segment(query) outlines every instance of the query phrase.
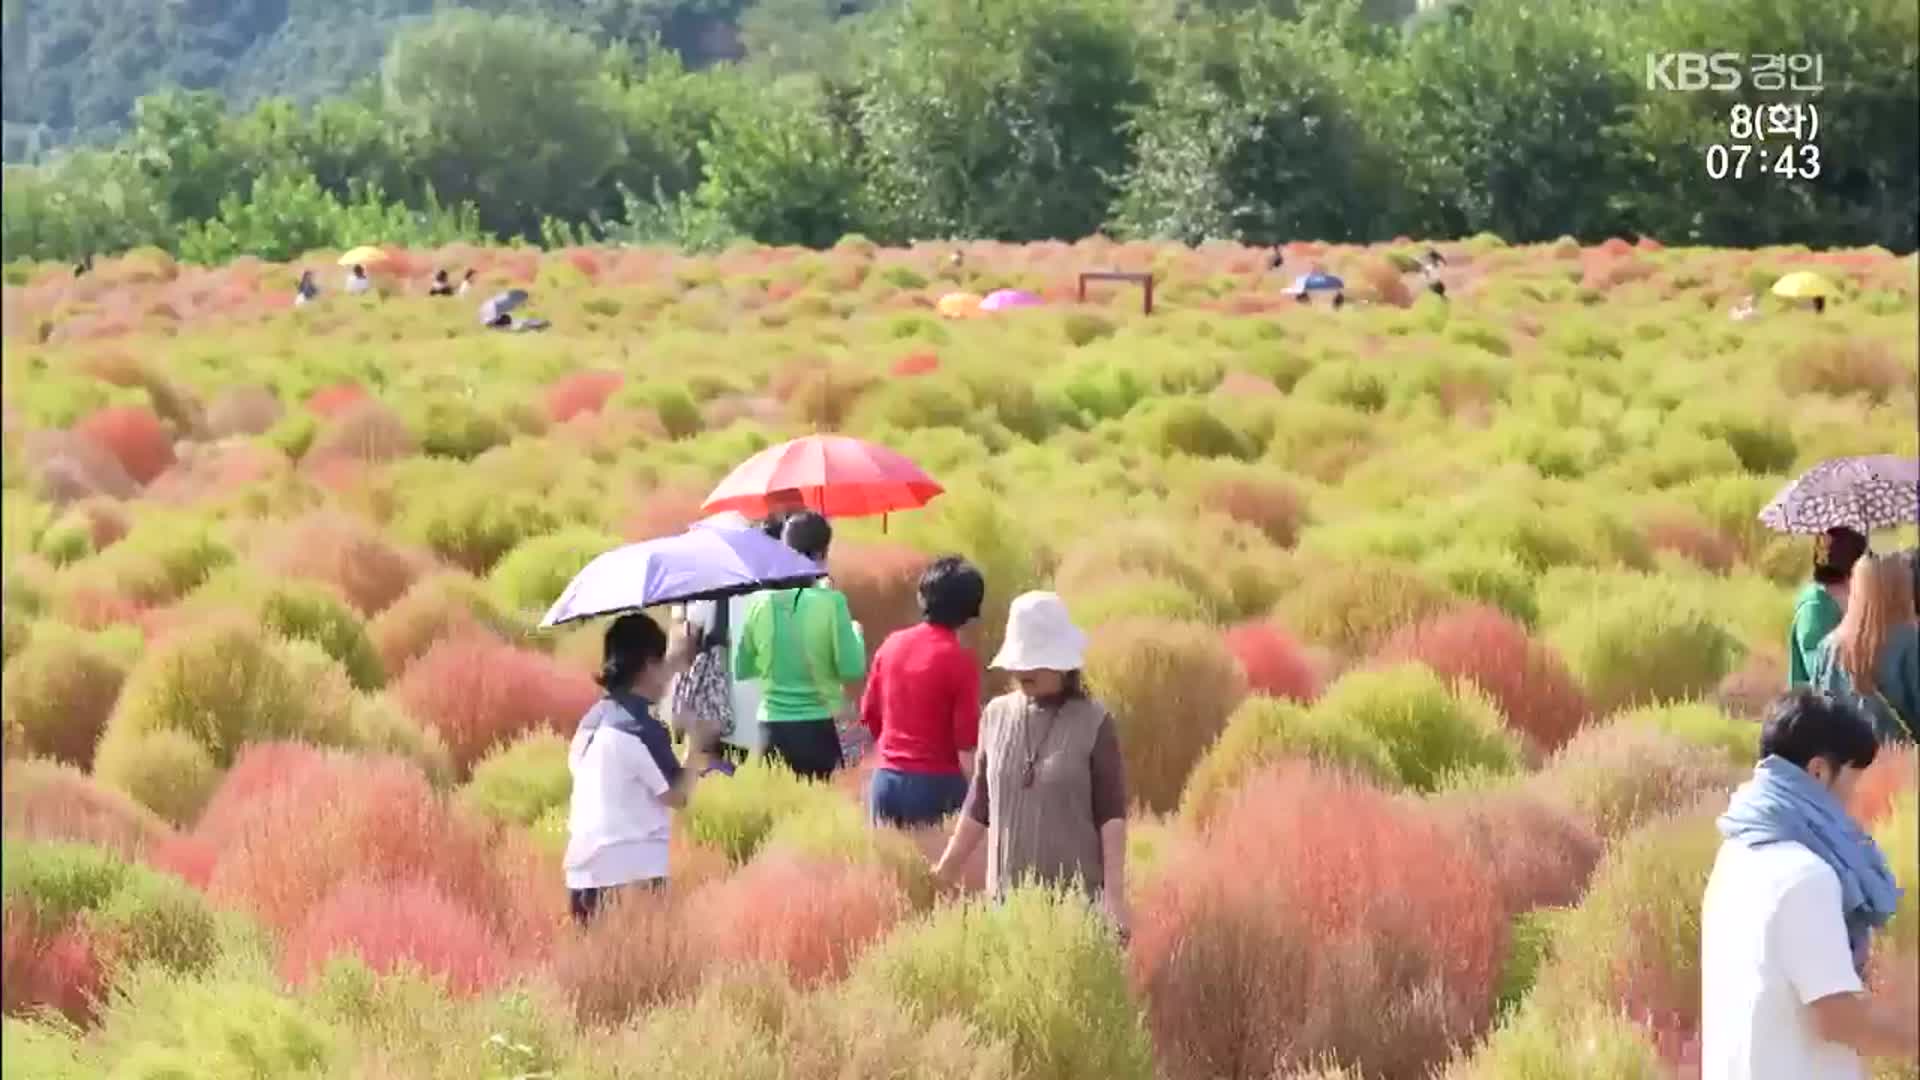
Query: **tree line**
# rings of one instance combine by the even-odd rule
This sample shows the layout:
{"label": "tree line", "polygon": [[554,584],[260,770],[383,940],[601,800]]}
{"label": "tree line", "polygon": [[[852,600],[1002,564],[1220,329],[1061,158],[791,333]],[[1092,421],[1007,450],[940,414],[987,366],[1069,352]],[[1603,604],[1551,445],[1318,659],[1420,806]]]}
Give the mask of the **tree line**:
{"label": "tree line", "polygon": [[[1493,233],[1513,242],[1646,234],[1670,244],[1915,247],[1920,160],[1912,119],[1920,109],[1920,17],[1910,0],[1620,0],[1456,0],[1395,26],[1370,17],[1359,0],[1291,4],[1115,0],[905,0],[851,21],[799,65],[721,63],[696,71],[660,46],[633,48],[525,14],[449,10],[395,35],[376,78],[305,108],[276,98],[236,112],[212,92],[170,92],[142,98],[123,140],[6,171],[3,239],[6,259],[65,259],[146,245],[204,263],[368,242],[668,243],[699,251],[739,241],[824,247],[853,232],[887,243],[924,239],[1069,240],[1095,233],[1190,242],[1364,241]],[[1820,113],[1818,176],[1710,176],[1706,148],[1730,142],[1730,107],[1810,101]],[[1820,56],[1821,92],[1680,90],[1649,85],[1649,55],[1683,51]]]}

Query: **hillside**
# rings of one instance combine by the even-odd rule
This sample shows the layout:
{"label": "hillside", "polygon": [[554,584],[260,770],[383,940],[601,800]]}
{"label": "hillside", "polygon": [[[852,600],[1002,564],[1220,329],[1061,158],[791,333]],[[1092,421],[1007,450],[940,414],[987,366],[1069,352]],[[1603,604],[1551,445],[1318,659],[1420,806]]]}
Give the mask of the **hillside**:
{"label": "hillside", "polygon": [[4,8],[4,160],[30,160],[71,141],[106,141],[123,129],[139,97],[171,87],[216,91],[237,107],[271,96],[285,96],[304,103],[333,95],[376,71],[397,30],[441,8],[460,7],[536,14],[606,41],[640,42],[656,36],[695,66],[740,55],[739,19],[745,5],[739,0],[344,0],[324,4],[316,0],[174,0],[10,0]]}

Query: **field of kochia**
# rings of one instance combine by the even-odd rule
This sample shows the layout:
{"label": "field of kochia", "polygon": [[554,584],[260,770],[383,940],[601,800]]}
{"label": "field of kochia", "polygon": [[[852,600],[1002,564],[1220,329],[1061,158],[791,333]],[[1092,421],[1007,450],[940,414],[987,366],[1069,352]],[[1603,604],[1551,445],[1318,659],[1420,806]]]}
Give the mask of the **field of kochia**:
{"label": "field of kochia", "polygon": [[[1754,763],[1758,711],[1785,683],[1786,627],[1811,546],[1763,530],[1755,514],[1799,470],[1839,454],[1917,453],[1917,259],[1867,251],[1664,249],[1653,243],[1510,247],[1484,237],[1443,244],[1445,300],[1414,271],[1429,245],[1287,246],[1282,271],[1260,249],[1106,244],[735,249],[708,258],[637,249],[395,251],[365,298],[342,295],[334,255],[197,270],[146,250],[73,268],[10,266],[4,293],[4,983],[6,1075],[1067,1080],[1685,1077],[1699,1054],[1698,907],[1727,794]],[[1025,891],[998,905],[938,895],[927,866],[945,836],[870,829],[858,770],[819,787],[759,764],[705,783],[675,823],[671,888],[577,931],[565,912],[566,738],[596,695],[600,626],[539,633],[538,616],[593,554],[685,527],[716,480],[755,450],[809,431],[844,431],[907,453],[948,489],[925,510],[838,524],[831,569],[871,647],[917,618],[914,581],[931,557],[959,552],[982,567],[989,599],[967,640],[990,657],[1015,594],[1053,587],[1090,634],[1087,681],[1116,718],[1130,783],[1131,940],[1124,946],[1077,900]],[[1858,798],[1908,894],[1872,960],[1877,985],[1920,989],[1915,755],[1883,753]],[[954,320],[935,310],[945,293],[1030,289],[1043,307]],[[546,334],[483,331],[479,301],[525,287]],[[1809,268],[1837,287],[1823,315],[1765,295],[1774,279]],[[1297,304],[1282,288],[1315,266],[1345,278],[1347,305]],[[1125,285],[1075,295],[1082,270],[1153,271],[1155,312]],[[470,297],[426,297],[438,268],[479,271]],[[317,271],[321,299],[292,306],[300,269]]]}

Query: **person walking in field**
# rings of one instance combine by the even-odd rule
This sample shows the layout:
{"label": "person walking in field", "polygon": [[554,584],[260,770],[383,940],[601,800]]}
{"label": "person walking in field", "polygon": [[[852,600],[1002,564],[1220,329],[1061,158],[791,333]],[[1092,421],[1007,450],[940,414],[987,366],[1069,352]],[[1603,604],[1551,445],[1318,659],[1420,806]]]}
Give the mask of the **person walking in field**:
{"label": "person walking in field", "polygon": [[303,271],[297,284],[294,305],[300,307],[313,302],[319,297],[319,288],[311,270]]}
{"label": "person walking in field", "polygon": [[1074,624],[1062,599],[1052,592],[1029,592],[1012,602],[1003,646],[991,666],[1012,673],[1016,689],[991,701],[983,712],[971,783],[960,815],[933,872],[942,883],[953,888],[983,839],[987,845],[986,891],[997,898],[1025,880],[1077,889],[1098,905],[1124,938],[1130,928],[1125,861],[1127,796],[1124,767],[1113,719],[1085,691],[1082,673],[1086,636]]}
{"label": "person walking in field", "polygon": [[1876,557],[1869,555],[1858,560],[1852,569],[1846,609],[1837,627],[1822,641],[1811,663],[1811,686],[1855,705],[1871,718],[1880,740],[1913,741],[1920,726],[1920,629],[1916,628],[1913,570],[1905,558],[1898,555]]}
{"label": "person walking in field", "polygon": [[923,622],[890,635],[875,653],[860,704],[860,718],[875,740],[879,759],[869,790],[870,813],[875,823],[909,826],[938,823],[963,805],[971,775],[980,714],[980,675],[977,655],[959,640],[958,631],[978,617],[986,590],[981,573],[964,559],[949,556],[935,560],[921,575],[917,591]]}
{"label": "person walking in field", "polygon": [[361,295],[370,291],[372,284],[364,266],[356,264],[350,270],[345,282],[344,291],[347,295]]}
{"label": "person walking in field", "polygon": [[1868,719],[1848,703],[1802,688],[1778,698],[1762,728],[1759,762],[1752,778],[1735,793],[1717,826],[1724,838],[1706,887],[1701,915],[1702,1080],[1865,1080],[1862,1057],[1920,1054],[1920,1026],[1913,1003],[1898,1004],[1868,993],[1862,980],[1872,932],[1890,919],[1901,893],[1880,850],[1850,817],[1846,806],[1862,770],[1872,763],[1880,746]]}
{"label": "person walking in field", "polygon": [[1788,644],[1789,688],[1808,685],[1811,681],[1813,658],[1822,641],[1839,625],[1847,602],[1848,583],[1855,563],[1867,552],[1866,536],[1855,530],[1841,527],[1830,529],[1816,537],[1811,582],[1802,588],[1796,597]]}
{"label": "person walking in field", "polygon": [[[740,625],[733,672],[735,679],[760,681],[759,715],[766,754],[806,778],[824,780],[843,765],[844,755],[835,719],[845,706],[843,685],[857,682],[866,675],[866,652],[853,622],[845,595],[829,587],[817,586],[757,593],[747,606]],[[824,567],[832,540],[832,527],[822,515],[806,509],[785,518],[781,537],[793,549]]]}
{"label": "person walking in field", "polygon": [[609,895],[625,888],[660,888],[668,878],[671,809],[685,806],[711,755],[703,739],[692,739],[684,766],[675,758],[667,728],[655,717],[655,705],[666,692],[678,655],[671,658],[668,635],[644,614],[629,614],[614,621],[605,633],[602,671],[597,678],[606,695],[584,716],[570,745],[568,764],[573,783],[569,807],[569,838],[563,861],[574,920],[586,925]]}

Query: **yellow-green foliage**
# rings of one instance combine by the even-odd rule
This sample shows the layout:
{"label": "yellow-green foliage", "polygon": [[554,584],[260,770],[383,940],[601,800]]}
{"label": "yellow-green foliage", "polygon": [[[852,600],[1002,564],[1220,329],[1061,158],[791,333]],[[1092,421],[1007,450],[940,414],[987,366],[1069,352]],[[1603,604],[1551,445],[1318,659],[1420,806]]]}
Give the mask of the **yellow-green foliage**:
{"label": "yellow-green foliage", "polygon": [[1661,1080],[1669,1074],[1657,1051],[1641,1027],[1632,1020],[1595,1003],[1567,1015],[1536,1007],[1525,1007],[1500,1026],[1469,1056],[1456,1060],[1444,1073],[1446,1080],[1587,1080],[1601,1076],[1614,1080]]}
{"label": "yellow-green foliage", "polygon": [[1874,830],[1874,838],[1887,857],[1895,879],[1904,889],[1894,916],[1882,931],[1886,940],[1897,949],[1910,954],[1920,947],[1920,795],[1910,786],[1895,798],[1891,809]]}
{"label": "yellow-green foliage", "polygon": [[1697,799],[1725,795],[1752,770],[1731,763],[1722,748],[1697,744],[1648,724],[1619,721],[1592,725],[1580,731],[1526,782],[1545,799],[1565,806],[1603,838],[1612,840],[1659,816],[1679,810]]}
{"label": "yellow-green foliage", "polygon": [[554,808],[565,806],[571,791],[571,778],[568,766],[568,742],[563,736],[547,731],[535,731],[494,750],[475,766],[470,779],[461,792],[461,799],[483,815],[504,823],[527,826]]}
{"label": "yellow-green foliage", "polygon": [[1369,654],[1396,630],[1447,607],[1451,595],[1420,572],[1392,563],[1380,561],[1320,567],[1280,601],[1277,612],[1284,623],[1308,640],[1358,657]]}
{"label": "yellow-green foliage", "polygon": [[368,752],[399,757],[416,764],[435,786],[443,787],[452,781],[454,771],[451,755],[438,731],[421,724],[410,716],[395,702],[384,694],[355,694],[351,703],[350,712],[353,745]]}
{"label": "yellow-green foliage", "polygon": [[1598,709],[1607,710],[1637,705],[1693,699],[1709,694],[1740,659],[1741,646],[1711,608],[1654,577],[1597,577],[1576,596],[1542,603],[1543,615],[1551,621],[1549,639],[1558,648]]}
{"label": "yellow-green foliage", "polygon": [[1181,801],[1181,816],[1190,823],[1201,823],[1229,799],[1240,784],[1262,768],[1290,757],[1306,758],[1335,768],[1346,768],[1372,781],[1390,785],[1399,783],[1399,773],[1387,745],[1370,729],[1349,723],[1346,716],[1303,707],[1263,696],[1250,697],[1232,714],[1219,738],[1209,747],[1189,777]]}
{"label": "yellow-green foliage", "polygon": [[336,667],[338,683],[314,682],[315,668],[298,660],[285,644],[246,622],[229,619],[181,631],[145,656],[130,675],[106,730],[105,742],[160,730],[182,731],[206,748],[218,765],[225,767],[244,743],[278,738],[305,739],[326,744],[352,744],[351,696]]}
{"label": "yellow-green foliage", "polygon": [[768,850],[783,850],[814,857],[880,866],[894,876],[903,891],[918,909],[931,905],[936,887],[925,855],[903,831],[873,827],[864,813],[849,801],[837,800],[817,800],[776,822],[761,845]]}
{"label": "yellow-green foliage", "polygon": [[130,666],[100,635],[84,633],[57,623],[43,621],[32,628],[31,639],[6,663],[0,694],[8,724],[21,752],[51,756],[86,768],[93,760],[97,743]]}
{"label": "yellow-green foliage", "polygon": [[723,852],[737,865],[751,858],[776,824],[821,802],[842,798],[824,786],[801,779],[786,767],[758,757],[737,768],[731,776],[711,779],[696,786],[691,802],[681,816],[692,839]]}
{"label": "yellow-green foliage", "polygon": [[107,590],[131,600],[147,604],[166,604],[193,589],[235,558],[231,546],[206,522],[180,513],[153,514],[140,520],[121,542],[94,556],[75,563],[61,574],[58,587],[65,594],[81,588]]}
{"label": "yellow-green foliage", "polygon": [[218,574],[185,600],[187,618],[203,618],[223,610],[251,612],[264,628],[292,640],[312,642],[341,665],[356,688],[369,691],[384,685],[386,675],[359,613],[337,591],[315,582],[292,578],[270,578],[251,571],[231,570]]}
{"label": "yellow-green foliage", "polygon": [[4,847],[4,876],[0,881],[6,906],[30,910],[43,927],[61,927],[78,918],[107,943],[113,963],[129,966],[150,964],[176,974],[206,970],[219,954],[223,938],[220,920],[203,896],[177,878],[122,859],[90,844],[10,841]]}
{"label": "yellow-green foliage", "polygon": [[525,540],[496,563],[487,581],[501,606],[507,610],[544,612],[560,595],[572,578],[595,557],[620,545],[618,538],[594,530],[575,528]]}
{"label": "yellow-green foliage", "polygon": [[221,773],[208,750],[190,734],[176,729],[157,729],[104,741],[95,767],[98,775],[108,779],[136,800],[177,826],[191,826],[220,782]]}
{"label": "yellow-green foliage", "polygon": [[871,986],[912,1005],[925,1020],[957,1015],[990,1037],[1007,1041],[1025,1077],[1047,1080],[1100,1076],[1120,1080],[1146,1080],[1154,1074],[1142,1017],[1127,991],[1123,959],[1117,940],[1081,896],[1020,887],[1000,903],[973,901],[940,909],[899,930],[864,954],[852,977],[856,984]]}
{"label": "yellow-green foliage", "polygon": [[1155,813],[1168,813],[1177,808],[1188,774],[1246,695],[1245,677],[1215,630],[1199,624],[1140,619],[1112,623],[1093,632],[1086,657],[1088,692],[1111,713],[1125,763],[1129,798]]}
{"label": "yellow-green foliage", "polygon": [[1730,717],[1712,705],[1694,703],[1643,707],[1620,714],[1612,722],[1636,725],[1663,732],[1695,745],[1721,751],[1733,765],[1746,768],[1757,762],[1760,731],[1758,723]]}
{"label": "yellow-green foliage", "polygon": [[1385,750],[1395,774],[1406,786],[1423,791],[1435,791],[1444,775],[1453,770],[1477,768],[1507,773],[1520,767],[1522,749],[1493,704],[1470,683],[1450,687],[1425,666],[1411,665],[1350,673],[1334,683],[1313,708],[1317,723],[1326,727],[1350,727],[1371,735]]}

